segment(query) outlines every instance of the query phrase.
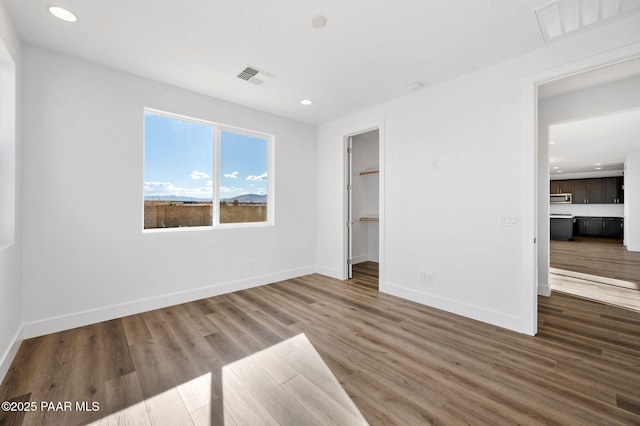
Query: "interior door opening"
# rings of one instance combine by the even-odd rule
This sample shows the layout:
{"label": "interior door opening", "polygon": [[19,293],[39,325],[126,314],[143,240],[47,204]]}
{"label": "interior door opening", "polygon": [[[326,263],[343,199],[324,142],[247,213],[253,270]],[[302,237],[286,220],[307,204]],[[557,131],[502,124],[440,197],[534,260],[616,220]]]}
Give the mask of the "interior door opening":
{"label": "interior door opening", "polygon": [[380,133],[379,128],[369,130],[348,136],[346,141],[347,169],[347,248],[346,253],[347,275],[349,279],[356,278],[367,281],[378,286],[379,276],[380,250],[380,207],[381,203],[380,188]]}
{"label": "interior door opening", "polygon": [[[640,131],[640,95],[631,95],[640,92],[640,59],[636,58],[615,63],[548,82],[538,87],[538,152],[539,196],[538,224],[540,247],[538,254],[538,273],[543,294],[559,292],[640,311],[640,253],[627,246],[627,222],[634,222],[637,212],[626,203],[625,196],[635,183],[626,169],[629,158],[640,152],[640,146],[637,142]],[[549,193],[571,194],[570,203],[550,203]],[[607,144],[600,143],[606,136]]]}

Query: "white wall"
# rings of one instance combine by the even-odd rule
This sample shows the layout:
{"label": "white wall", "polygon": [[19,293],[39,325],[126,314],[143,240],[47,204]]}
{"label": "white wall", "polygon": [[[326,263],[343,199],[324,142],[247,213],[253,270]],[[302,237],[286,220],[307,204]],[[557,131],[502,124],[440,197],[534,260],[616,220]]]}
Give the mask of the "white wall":
{"label": "white wall", "polygon": [[[534,200],[538,195],[533,179],[535,158],[525,134],[527,120],[533,121],[533,115],[526,115],[528,97],[533,95],[533,83],[525,89],[525,81],[534,74],[631,43],[640,41],[640,17],[636,16],[601,29],[570,38],[529,54],[423,90],[408,96],[323,125],[318,129],[318,180],[324,184],[319,186],[318,203],[323,209],[317,220],[317,259],[319,270],[341,276],[344,234],[340,219],[344,208],[341,138],[350,129],[375,120],[383,120],[385,124],[385,188],[383,262],[385,270],[380,289],[392,294],[521,332],[534,333],[536,328],[533,239],[535,230]],[[523,218],[517,226],[500,226],[501,216]],[[432,272],[435,283],[429,284],[419,282],[419,271]],[[437,160],[437,168],[432,168],[432,160]]]}
{"label": "white wall", "polygon": [[[640,107],[640,75],[626,79],[540,100],[538,107],[538,154],[540,159],[539,166],[539,194],[540,200],[548,200],[549,193],[548,142],[549,126],[552,124],[604,115]],[[585,216],[600,216],[596,212],[606,213],[612,217],[623,217],[623,206],[609,205],[605,207],[591,207],[587,205],[572,205],[572,211],[568,211],[566,207],[550,206],[545,202],[540,202],[538,212],[541,219],[538,225],[538,275],[540,294],[550,295],[549,278],[549,224],[547,219],[549,212],[558,213],[572,213]],[[591,172],[582,174],[565,174],[561,177],[555,176],[552,179],[577,179],[591,177],[618,176],[622,174],[617,172]]]}
{"label": "white wall", "polygon": [[625,163],[625,242],[628,250],[633,251],[640,251],[640,158],[640,151],[628,156]]}
{"label": "white wall", "polygon": [[0,2],[0,382],[5,375],[22,339],[22,291],[21,287],[22,271],[21,194],[22,194],[21,165],[22,148],[21,143],[21,43],[16,30],[5,8],[4,3]]}
{"label": "white wall", "polygon": [[352,181],[353,185],[352,200],[353,228],[352,232],[353,238],[353,255],[354,263],[369,261],[377,262],[379,258],[378,253],[378,222],[359,222],[360,217],[379,214],[379,174],[370,174],[360,175],[361,171],[379,169],[379,133],[377,129],[353,137],[352,170]]}
{"label": "white wall", "polygon": [[[26,123],[24,135],[24,294],[29,296],[24,309],[25,335],[32,336],[93,322],[309,273],[314,270],[315,210],[315,128],[310,126],[26,45],[24,51],[25,83],[24,102]],[[143,107],[149,107],[275,135],[275,226],[238,229],[194,230],[160,233],[142,233]],[[253,270],[248,268],[249,259],[253,261]]]}

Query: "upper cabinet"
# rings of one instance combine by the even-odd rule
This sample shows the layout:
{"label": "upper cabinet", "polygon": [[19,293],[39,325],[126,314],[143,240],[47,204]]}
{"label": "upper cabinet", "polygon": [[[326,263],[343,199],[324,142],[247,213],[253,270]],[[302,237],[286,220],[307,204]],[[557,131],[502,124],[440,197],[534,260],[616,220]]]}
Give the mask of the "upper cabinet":
{"label": "upper cabinet", "polygon": [[572,193],[572,180],[557,180],[550,182],[550,194],[565,194]]}
{"label": "upper cabinet", "polygon": [[612,177],[603,179],[604,185],[604,203],[609,204],[613,203],[618,204],[624,203],[623,178],[621,177]]}
{"label": "upper cabinet", "polygon": [[573,180],[572,204],[604,204],[604,186],[603,179],[597,178],[595,179],[583,179]]}
{"label": "upper cabinet", "polygon": [[624,203],[623,177],[608,177],[606,178],[597,178],[550,181],[550,194],[572,193],[572,204],[617,204]]}

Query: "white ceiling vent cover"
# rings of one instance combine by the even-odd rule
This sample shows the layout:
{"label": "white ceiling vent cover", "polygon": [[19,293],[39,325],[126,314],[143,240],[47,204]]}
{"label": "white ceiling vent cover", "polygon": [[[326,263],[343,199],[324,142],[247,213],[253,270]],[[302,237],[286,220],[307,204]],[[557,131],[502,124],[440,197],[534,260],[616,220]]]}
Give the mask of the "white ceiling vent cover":
{"label": "white ceiling vent cover", "polygon": [[247,66],[244,70],[240,72],[237,76],[239,78],[259,86],[268,81],[275,76],[274,75],[251,66]]}
{"label": "white ceiling vent cover", "polygon": [[547,41],[574,31],[605,21],[609,22],[616,18],[622,18],[640,11],[640,0],[557,0],[535,10],[539,25],[545,41]]}

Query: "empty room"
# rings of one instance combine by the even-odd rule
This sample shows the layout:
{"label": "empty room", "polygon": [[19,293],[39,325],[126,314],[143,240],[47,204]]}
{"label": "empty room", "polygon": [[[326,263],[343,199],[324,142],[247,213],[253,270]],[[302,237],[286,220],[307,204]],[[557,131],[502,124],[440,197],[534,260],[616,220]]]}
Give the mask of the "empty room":
{"label": "empty room", "polygon": [[[197,425],[640,424],[640,287],[615,290],[615,281],[635,282],[640,263],[640,134],[635,134],[640,95],[640,0],[294,1],[87,1],[0,0],[0,425]],[[608,276],[596,285],[625,300],[624,304],[569,289],[594,287],[593,275]]]}

